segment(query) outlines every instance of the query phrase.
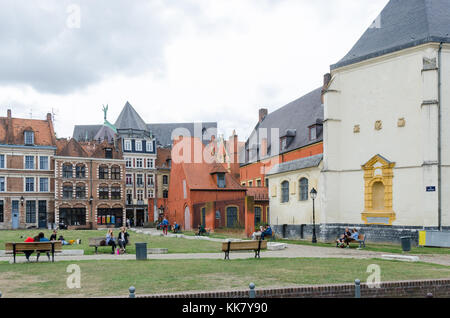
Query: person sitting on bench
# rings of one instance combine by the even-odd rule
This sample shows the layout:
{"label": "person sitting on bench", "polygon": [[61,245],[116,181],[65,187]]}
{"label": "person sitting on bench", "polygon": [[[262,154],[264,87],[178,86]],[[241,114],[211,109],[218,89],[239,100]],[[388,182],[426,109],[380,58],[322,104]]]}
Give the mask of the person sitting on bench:
{"label": "person sitting on bench", "polygon": [[265,236],[272,236],[273,234],[273,232],[269,224],[267,224],[267,226],[265,230],[261,233],[261,240],[264,240]]}
{"label": "person sitting on bench", "polygon": [[206,230],[204,226],[203,225],[199,225],[199,229],[198,227],[199,230],[197,234],[198,236],[202,236],[202,235],[206,234]]}
{"label": "person sitting on bench", "polygon": [[[34,252],[30,251],[24,251],[24,253],[28,262],[30,261],[29,259],[30,255]],[[33,243],[34,241],[35,240],[31,237],[27,237],[24,242],[27,243]]]}
{"label": "person sitting on bench", "polygon": [[260,230],[258,232],[254,232],[252,235],[252,240],[256,240],[260,239],[262,234],[265,230],[266,229],[262,226],[260,226]]}
{"label": "person sitting on bench", "polygon": [[121,250],[124,254],[126,251],[126,247],[129,241],[128,240],[129,235],[125,227],[122,227],[121,230],[118,235],[118,243]]}
{"label": "person sitting on bench", "polygon": [[176,223],[178,222],[174,222],[173,231],[173,233],[178,233],[180,232],[180,228],[179,224]]}
{"label": "person sitting on bench", "polygon": [[114,254],[116,246],[116,244],[114,236],[112,229],[109,229],[107,234],[106,237],[106,245],[108,245],[112,246],[112,253],[110,254]]}
{"label": "person sitting on bench", "polygon": [[[36,238],[33,240],[36,242],[49,242],[51,241],[47,238],[45,236],[43,232],[40,232]],[[40,251],[37,251],[37,260],[38,260],[40,255]],[[50,252],[46,252],[47,255],[50,262]],[[38,240],[35,239],[38,238]]]}

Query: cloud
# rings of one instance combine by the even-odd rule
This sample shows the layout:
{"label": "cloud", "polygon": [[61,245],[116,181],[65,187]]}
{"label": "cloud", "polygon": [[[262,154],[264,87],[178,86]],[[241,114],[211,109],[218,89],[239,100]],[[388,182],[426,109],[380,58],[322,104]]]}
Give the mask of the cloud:
{"label": "cloud", "polygon": [[[29,85],[41,92],[63,94],[76,91],[116,74],[124,74],[130,76],[147,72],[163,72],[164,67],[163,52],[164,47],[170,40],[176,25],[160,1],[135,0],[131,1],[119,0],[112,1],[100,0],[93,1],[87,0],[75,2],[71,1],[52,0],[48,1],[8,0],[3,2],[0,14],[0,37],[3,48],[0,52],[0,83],[12,83]],[[79,28],[72,23],[72,16],[79,17]]]}

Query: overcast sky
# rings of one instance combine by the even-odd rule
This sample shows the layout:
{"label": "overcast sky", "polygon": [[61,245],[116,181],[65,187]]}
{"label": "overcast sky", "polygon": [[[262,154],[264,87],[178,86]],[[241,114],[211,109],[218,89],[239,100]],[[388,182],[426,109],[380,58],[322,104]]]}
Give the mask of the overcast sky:
{"label": "overcast sky", "polygon": [[267,108],[271,112],[322,85],[323,75],[329,71],[329,66],[342,58],[377,17],[389,0],[122,0],[0,0],[0,116],[6,116],[6,110],[11,107],[14,117],[39,118],[44,119],[47,112],[55,111],[55,126],[58,137],[71,137],[74,124],[103,124],[102,104],[109,104],[108,119],[114,123],[125,103],[129,101],[147,123],[217,121],[220,132],[228,136],[235,128],[241,140],[245,140],[257,122],[259,108]]}

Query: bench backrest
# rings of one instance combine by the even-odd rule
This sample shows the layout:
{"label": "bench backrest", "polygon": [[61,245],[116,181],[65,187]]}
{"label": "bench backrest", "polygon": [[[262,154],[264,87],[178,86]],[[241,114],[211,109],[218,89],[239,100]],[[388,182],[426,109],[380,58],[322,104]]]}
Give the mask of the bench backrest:
{"label": "bench backrest", "polygon": [[[242,250],[240,251],[249,250],[254,250],[258,249],[259,241],[245,241],[241,242],[231,242],[230,245],[230,250],[233,251],[237,251]],[[228,242],[224,242],[223,244],[222,242],[222,250],[223,252],[228,251]],[[261,249],[267,249],[267,241],[261,241]]]}
{"label": "bench backrest", "polygon": [[101,242],[106,240],[106,238],[104,237],[99,237],[95,238],[89,238],[89,245],[92,246],[100,246],[100,244]]}
{"label": "bench backrest", "polygon": [[364,241],[365,239],[365,235],[363,234],[359,234],[358,239],[360,241]]}
{"label": "bench backrest", "polygon": [[[16,252],[29,251],[51,251],[52,249],[52,242],[32,242],[28,243],[22,242],[21,243],[5,243],[5,250],[8,252],[13,252],[14,248],[14,244],[16,245]],[[54,244],[55,251],[61,251],[62,249],[62,242],[60,241],[55,241]]]}

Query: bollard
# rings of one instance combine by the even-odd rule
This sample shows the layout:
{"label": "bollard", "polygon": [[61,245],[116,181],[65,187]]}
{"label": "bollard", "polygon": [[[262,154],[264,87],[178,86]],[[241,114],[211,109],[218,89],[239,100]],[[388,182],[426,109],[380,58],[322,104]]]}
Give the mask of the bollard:
{"label": "bollard", "polygon": [[255,285],[254,283],[250,283],[249,288],[250,288],[249,293],[249,298],[256,298]]}
{"label": "bollard", "polygon": [[135,290],[136,290],[134,286],[131,286],[129,289],[129,298],[136,298],[135,294]]}
{"label": "bollard", "polygon": [[361,298],[361,290],[360,281],[361,280],[357,279],[355,281],[355,298]]}

